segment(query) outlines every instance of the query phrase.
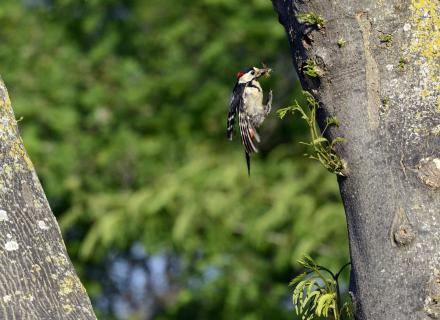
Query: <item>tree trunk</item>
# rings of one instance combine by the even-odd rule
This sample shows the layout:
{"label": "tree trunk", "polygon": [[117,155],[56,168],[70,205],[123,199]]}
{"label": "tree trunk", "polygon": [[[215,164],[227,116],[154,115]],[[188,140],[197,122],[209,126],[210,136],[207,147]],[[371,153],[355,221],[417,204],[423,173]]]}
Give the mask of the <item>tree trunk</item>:
{"label": "tree trunk", "polygon": [[[343,137],[347,141],[337,145],[336,151],[346,164],[347,176],[338,179],[347,219],[352,267],[350,283],[356,319],[382,320],[411,319],[440,319],[440,101],[440,2],[436,0],[272,0],[281,24],[285,27],[291,47],[294,64],[305,89],[310,91],[322,107],[319,120],[321,128],[325,117],[336,116],[341,126],[331,128],[326,134],[328,138]],[[319,78],[305,76],[303,68],[309,58],[314,60]],[[303,13],[315,13],[325,19],[321,25]]]}
{"label": "tree trunk", "polygon": [[52,213],[32,164],[25,150],[19,134],[16,121],[5,85],[0,78],[0,137],[1,141],[0,180],[0,319],[96,319],[87,294],[76,274],[69,258],[56,220]]}

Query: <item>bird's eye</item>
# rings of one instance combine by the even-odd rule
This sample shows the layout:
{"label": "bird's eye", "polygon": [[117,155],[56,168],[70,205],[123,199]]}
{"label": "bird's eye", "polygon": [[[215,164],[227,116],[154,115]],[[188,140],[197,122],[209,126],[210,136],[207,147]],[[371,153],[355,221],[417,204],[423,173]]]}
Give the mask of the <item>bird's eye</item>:
{"label": "bird's eye", "polygon": [[252,69],[251,74],[252,75],[256,74],[255,73]]}

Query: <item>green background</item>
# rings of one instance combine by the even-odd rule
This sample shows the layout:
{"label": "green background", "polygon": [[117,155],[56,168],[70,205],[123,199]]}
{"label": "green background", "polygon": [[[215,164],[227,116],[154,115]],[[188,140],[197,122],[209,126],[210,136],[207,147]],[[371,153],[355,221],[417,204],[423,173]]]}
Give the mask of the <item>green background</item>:
{"label": "green background", "polygon": [[317,163],[304,157],[305,148],[297,142],[308,139],[307,130],[299,117],[288,117],[281,122],[273,111],[260,130],[262,141],[259,154],[252,159],[252,177],[248,178],[240,139],[227,142],[225,130],[228,104],[236,73],[240,69],[265,63],[274,69],[272,78],[262,80],[263,88],[274,90],[274,109],[288,105],[299,99],[301,90],[295,77],[286,36],[268,0],[148,0],[107,1],[49,0],[7,1],[0,6],[0,73],[8,88],[24,142],[41,180],[52,208],[62,227],[69,253],[101,319],[293,319],[288,282],[299,272],[296,260],[304,254],[311,254],[318,262],[336,270],[348,260],[345,221],[335,178]]}

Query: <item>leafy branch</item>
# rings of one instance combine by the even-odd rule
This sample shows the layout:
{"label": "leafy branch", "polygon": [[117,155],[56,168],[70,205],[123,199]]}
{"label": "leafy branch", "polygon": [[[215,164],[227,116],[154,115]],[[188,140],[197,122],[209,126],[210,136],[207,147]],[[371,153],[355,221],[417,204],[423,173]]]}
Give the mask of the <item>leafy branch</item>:
{"label": "leafy branch", "polygon": [[335,320],[346,320],[353,319],[351,300],[347,299],[343,303],[339,287],[339,276],[347,266],[352,263],[347,263],[335,274],[328,269],[315,263],[310,256],[305,256],[297,262],[307,270],[294,278],[289,285],[294,287],[292,299],[296,315],[303,320],[309,320],[318,319],[322,317],[331,317]]}
{"label": "leafy branch", "polygon": [[301,114],[301,118],[305,120],[309,128],[311,138],[311,142],[300,142],[300,143],[311,147],[313,151],[312,154],[306,154],[309,158],[317,160],[329,171],[342,176],[346,175],[343,162],[336,153],[335,146],[338,143],[345,142],[345,139],[341,137],[337,137],[330,142],[330,141],[323,136],[328,127],[332,125],[339,126],[339,120],[335,117],[330,117],[326,119],[326,125],[321,134],[316,121],[316,115],[319,104],[309,92],[303,91],[308,105],[307,112],[296,100],[294,105],[276,110],[282,120],[289,112],[293,114],[297,111]]}

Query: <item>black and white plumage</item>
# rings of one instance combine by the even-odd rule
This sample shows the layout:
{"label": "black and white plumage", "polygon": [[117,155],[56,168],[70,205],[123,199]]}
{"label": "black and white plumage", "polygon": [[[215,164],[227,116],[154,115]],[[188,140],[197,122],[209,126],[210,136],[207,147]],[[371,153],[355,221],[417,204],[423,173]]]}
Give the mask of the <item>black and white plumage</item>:
{"label": "black and white plumage", "polygon": [[245,151],[248,173],[250,176],[250,155],[259,151],[255,144],[261,141],[256,130],[262,123],[271,110],[272,98],[272,91],[269,92],[269,96],[266,104],[263,103],[263,91],[260,84],[257,79],[261,76],[270,74],[271,69],[267,68],[260,69],[253,67],[237,73],[237,81],[234,87],[230,102],[227,123],[227,138],[232,141],[236,116],[238,115],[239,128],[242,141]]}

